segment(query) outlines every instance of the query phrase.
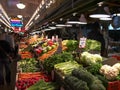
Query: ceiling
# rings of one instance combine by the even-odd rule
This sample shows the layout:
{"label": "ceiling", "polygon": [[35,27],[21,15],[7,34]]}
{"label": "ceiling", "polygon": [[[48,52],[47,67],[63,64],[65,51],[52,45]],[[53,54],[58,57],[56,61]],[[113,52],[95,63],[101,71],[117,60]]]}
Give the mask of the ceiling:
{"label": "ceiling", "polygon": [[[86,16],[90,14],[91,12],[95,12],[97,6],[97,2],[98,3],[102,1],[104,1],[104,5],[108,6],[110,10],[110,12],[112,12],[116,11],[120,12],[120,0],[55,0],[56,2],[52,5],[51,6],[51,7],[46,9],[42,8],[42,10],[37,13],[41,14],[41,15],[39,19],[35,21],[36,20],[32,20],[34,24],[32,25],[32,29],[39,28],[41,24],[46,23],[46,22],[65,17],[69,16],[73,13],[75,12],[82,13],[86,14]],[[0,2],[5,10],[9,17],[15,17],[19,14],[22,14],[23,16],[23,21],[24,25],[26,25],[39,5],[42,1],[43,0],[0,0]],[[16,6],[17,3],[20,2],[20,1],[26,5],[26,8],[22,10],[18,9]],[[94,19],[86,18],[89,20],[93,20]],[[48,1],[50,0],[45,0]]]}
{"label": "ceiling", "polygon": [[[31,17],[38,6],[41,2],[41,0],[0,0],[0,2],[2,5],[4,9],[8,15],[8,17],[15,17],[19,14],[23,15],[23,22],[25,26],[26,24]],[[21,2],[25,4],[26,5],[25,9],[21,9],[23,10],[17,8],[16,4],[18,3]]]}

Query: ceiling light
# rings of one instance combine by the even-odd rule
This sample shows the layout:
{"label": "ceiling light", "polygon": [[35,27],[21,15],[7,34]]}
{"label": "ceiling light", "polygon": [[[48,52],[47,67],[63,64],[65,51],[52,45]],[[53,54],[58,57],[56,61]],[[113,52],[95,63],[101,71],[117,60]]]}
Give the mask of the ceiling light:
{"label": "ceiling light", "polygon": [[92,18],[104,18],[102,17],[106,18],[110,17],[110,15],[100,14],[93,14],[89,16]]}
{"label": "ceiling light", "polygon": [[108,21],[112,20],[112,18],[100,18],[100,20]]}
{"label": "ceiling light", "polygon": [[17,8],[22,9],[26,8],[25,7],[25,4],[24,4],[20,2],[20,3],[17,4]]}
{"label": "ceiling light", "polygon": [[[110,14],[109,11],[106,11],[106,10],[110,10],[107,7],[102,7],[100,6],[95,10],[95,13],[92,14],[88,16],[92,18],[107,18],[111,16],[109,15]],[[108,13],[109,13],[109,14]]]}
{"label": "ceiling light", "polygon": [[56,29],[56,25],[55,22],[50,22],[49,24],[49,28],[52,29]]}
{"label": "ceiling light", "polygon": [[114,16],[120,16],[120,13],[116,13],[114,14],[112,15]]}
{"label": "ceiling light", "polygon": [[57,22],[56,26],[59,27],[64,27],[66,25],[64,23],[66,22],[62,19],[64,18],[59,18],[61,19]]}
{"label": "ceiling light", "polygon": [[77,16],[75,15],[78,13],[73,13],[72,17],[70,17],[70,18],[67,22],[67,24],[79,24],[80,22]]}
{"label": "ceiling light", "polygon": [[17,15],[18,18],[22,18],[24,16],[20,15]]}
{"label": "ceiling light", "polygon": [[79,24],[87,24],[87,21],[84,15],[85,14],[81,14],[79,21],[80,21]]}

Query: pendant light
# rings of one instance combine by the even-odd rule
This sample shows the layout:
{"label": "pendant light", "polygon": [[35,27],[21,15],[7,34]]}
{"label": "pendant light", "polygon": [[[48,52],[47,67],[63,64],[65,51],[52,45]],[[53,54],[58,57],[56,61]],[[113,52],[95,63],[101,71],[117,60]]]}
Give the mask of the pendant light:
{"label": "pendant light", "polygon": [[17,15],[18,18],[22,18],[24,16],[20,15]]}
{"label": "pendant light", "polygon": [[56,25],[55,22],[50,22],[49,24],[49,28],[52,29],[56,29]]}
{"label": "pendant light", "polygon": [[101,20],[107,21],[111,21],[113,19],[111,18],[107,17],[109,18],[98,18]]}
{"label": "pendant light", "polygon": [[73,13],[73,16],[66,22],[69,24],[87,24],[87,21],[84,15],[85,14],[81,14],[79,19],[77,13]]}
{"label": "pendant light", "polygon": [[80,18],[79,19],[80,23],[79,21],[79,24],[87,24],[87,21],[84,14],[81,14]]}
{"label": "pendant light", "polygon": [[102,4],[104,3],[98,3],[98,7],[97,8],[93,14],[89,15],[89,17],[94,18],[106,18],[110,17],[110,15],[109,8],[107,7],[103,7]]}
{"label": "pendant light", "polygon": [[79,24],[80,22],[78,16],[77,18],[77,13],[73,13],[71,17],[70,18],[69,20],[68,18],[67,24]]}
{"label": "pendant light", "polygon": [[57,22],[56,27],[58,28],[62,27],[60,28],[65,27],[72,27],[72,25],[65,22],[67,21],[63,20],[63,18],[59,18],[61,19]]}
{"label": "pendant light", "polygon": [[16,4],[17,8],[19,9],[23,9],[27,6],[21,2],[20,2]]}

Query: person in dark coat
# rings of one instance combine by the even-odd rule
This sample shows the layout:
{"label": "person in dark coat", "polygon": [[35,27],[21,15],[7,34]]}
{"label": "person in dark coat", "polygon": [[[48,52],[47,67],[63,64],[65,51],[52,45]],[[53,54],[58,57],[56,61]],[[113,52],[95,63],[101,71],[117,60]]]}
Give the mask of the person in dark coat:
{"label": "person in dark coat", "polygon": [[104,55],[105,50],[104,52],[105,48],[105,40],[103,35],[100,30],[100,26],[98,22],[95,22],[92,27],[93,27],[91,31],[88,33],[87,38],[90,39],[96,40],[100,42],[101,44],[101,56],[105,56]]}
{"label": "person in dark coat", "polygon": [[[11,47],[10,46],[9,42],[8,42],[4,40],[0,40],[0,85],[4,85],[6,82],[6,84],[10,84],[11,80],[11,72],[10,67],[11,59],[12,61],[11,55],[13,52]],[[5,69],[5,73],[4,75],[4,71]]]}

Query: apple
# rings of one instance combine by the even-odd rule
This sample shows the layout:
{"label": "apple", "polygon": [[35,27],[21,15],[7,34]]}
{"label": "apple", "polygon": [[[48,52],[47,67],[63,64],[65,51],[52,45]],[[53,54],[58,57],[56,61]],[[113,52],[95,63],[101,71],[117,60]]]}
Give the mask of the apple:
{"label": "apple", "polygon": [[50,46],[53,48],[54,48],[57,46],[55,45]]}
{"label": "apple", "polygon": [[47,51],[47,49],[45,49],[44,48],[43,53],[46,53]]}
{"label": "apple", "polygon": [[49,40],[48,43],[49,46],[52,46],[54,44],[52,40]]}
{"label": "apple", "polygon": [[53,47],[49,46],[48,45],[47,50],[51,50],[52,48]]}

